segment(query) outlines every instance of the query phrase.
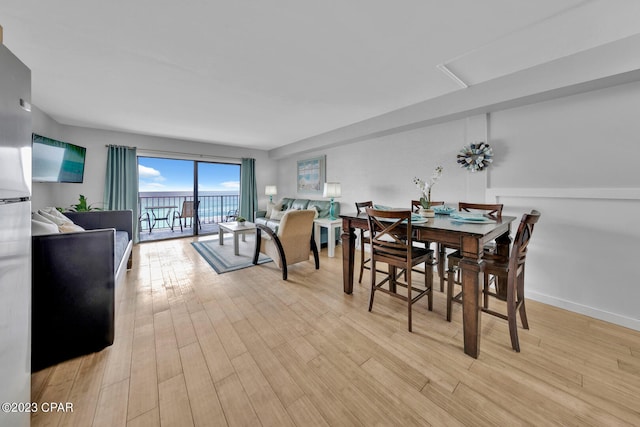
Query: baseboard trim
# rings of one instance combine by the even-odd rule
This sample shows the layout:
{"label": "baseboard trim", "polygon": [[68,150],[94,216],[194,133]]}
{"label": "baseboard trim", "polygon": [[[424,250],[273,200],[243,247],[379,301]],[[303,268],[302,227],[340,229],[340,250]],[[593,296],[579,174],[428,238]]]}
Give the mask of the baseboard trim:
{"label": "baseboard trim", "polygon": [[526,294],[526,298],[581,314],[597,319],[625,327],[638,331],[640,331],[640,319],[635,319],[623,316],[573,302],[557,298],[547,295],[528,291]]}

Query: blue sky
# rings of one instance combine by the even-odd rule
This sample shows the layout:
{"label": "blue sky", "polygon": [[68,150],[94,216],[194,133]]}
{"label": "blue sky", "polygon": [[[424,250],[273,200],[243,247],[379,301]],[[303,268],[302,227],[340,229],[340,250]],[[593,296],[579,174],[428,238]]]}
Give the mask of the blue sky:
{"label": "blue sky", "polygon": [[[180,160],[145,157],[138,157],[139,183],[139,191],[143,192],[156,191],[193,191],[193,180],[194,162],[189,160]],[[239,191],[240,166],[236,164],[211,163],[199,162],[199,191]]]}

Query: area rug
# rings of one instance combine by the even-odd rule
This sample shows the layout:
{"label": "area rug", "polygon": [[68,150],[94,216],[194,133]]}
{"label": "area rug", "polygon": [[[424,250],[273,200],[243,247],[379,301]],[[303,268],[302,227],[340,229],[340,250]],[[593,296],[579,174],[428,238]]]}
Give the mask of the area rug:
{"label": "area rug", "polygon": [[[221,274],[253,266],[255,264],[252,263],[255,245],[255,235],[246,235],[246,242],[239,241],[239,255],[234,255],[233,244],[233,239],[230,234],[224,240],[224,245],[220,245],[217,237],[211,240],[205,240],[191,243],[198,252],[213,268],[219,274]],[[263,254],[259,255],[258,264],[266,263],[273,260]]]}

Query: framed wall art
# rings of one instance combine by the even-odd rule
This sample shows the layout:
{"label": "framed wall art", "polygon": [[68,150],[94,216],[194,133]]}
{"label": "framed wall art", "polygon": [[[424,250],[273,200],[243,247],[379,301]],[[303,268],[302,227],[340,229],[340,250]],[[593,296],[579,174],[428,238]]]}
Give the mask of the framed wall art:
{"label": "framed wall art", "polygon": [[313,158],[297,161],[297,192],[301,194],[322,194],[323,190],[323,185],[325,181],[325,156],[322,156]]}

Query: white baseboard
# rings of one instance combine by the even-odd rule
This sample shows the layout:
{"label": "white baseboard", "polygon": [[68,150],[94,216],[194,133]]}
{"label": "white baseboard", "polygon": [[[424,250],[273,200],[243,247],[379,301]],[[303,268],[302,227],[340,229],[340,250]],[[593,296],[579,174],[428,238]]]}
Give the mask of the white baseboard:
{"label": "white baseboard", "polygon": [[640,319],[635,319],[608,312],[591,307],[586,306],[569,301],[560,299],[546,295],[528,291],[526,294],[526,298],[564,309],[598,319],[635,330],[640,331]]}

